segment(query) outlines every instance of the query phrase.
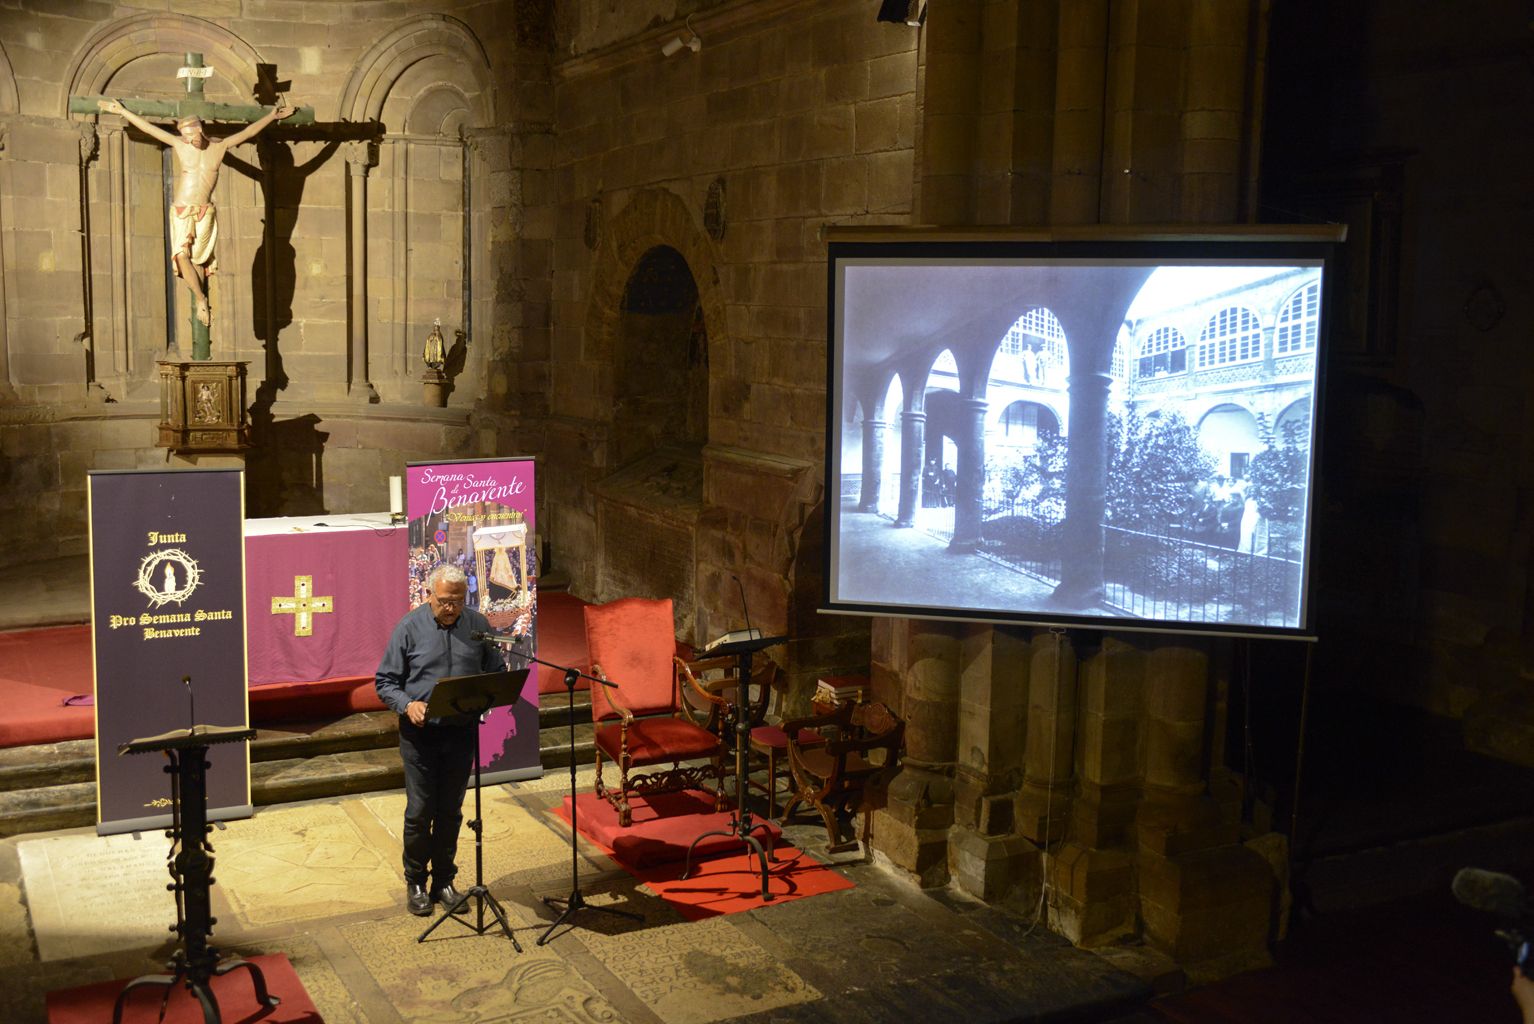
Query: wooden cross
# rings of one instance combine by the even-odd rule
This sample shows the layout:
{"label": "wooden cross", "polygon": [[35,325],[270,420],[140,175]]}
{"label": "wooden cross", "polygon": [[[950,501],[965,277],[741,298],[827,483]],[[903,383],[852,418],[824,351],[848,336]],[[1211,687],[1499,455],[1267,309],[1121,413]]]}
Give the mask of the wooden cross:
{"label": "wooden cross", "polygon": [[[205,100],[204,81],[213,74],[213,68],[205,65],[202,53],[186,52],[184,65],[176,74],[186,82],[185,97],[175,100],[126,99],[100,96],[70,96],[68,110],[72,113],[99,113],[101,102],[114,99],[126,110],[145,119],[179,119],[194,116],[204,121],[218,121],[236,124],[251,124],[265,117],[272,108],[255,105],[213,103]],[[191,319],[193,360],[208,360],[211,350],[210,327],[194,313]],[[299,107],[284,120],[288,124],[311,124],[315,121],[313,107]],[[275,84],[275,68],[268,65],[262,67],[258,90],[269,92]],[[206,320],[206,297],[200,300]]]}
{"label": "wooden cross", "polygon": [[294,614],[294,636],[311,636],[313,629],[313,615],[317,613],[328,613],[334,611],[334,598],[330,596],[313,596],[313,576],[294,576],[294,595],[272,597],[271,614]]}
{"label": "wooden cross", "polygon": [[[204,65],[202,53],[186,52],[185,57],[186,65],[178,70],[177,77],[186,80],[186,95],[176,100],[130,99],[100,96],[70,96],[68,110],[72,113],[99,113],[99,101],[106,99],[120,99],[124,107],[144,117],[169,119],[196,116],[206,121],[249,124],[264,116],[271,108],[258,105],[242,105],[208,102],[204,93],[204,80],[212,75],[214,68]],[[284,124],[313,124],[315,119],[313,107],[299,107],[293,115],[284,120]]]}

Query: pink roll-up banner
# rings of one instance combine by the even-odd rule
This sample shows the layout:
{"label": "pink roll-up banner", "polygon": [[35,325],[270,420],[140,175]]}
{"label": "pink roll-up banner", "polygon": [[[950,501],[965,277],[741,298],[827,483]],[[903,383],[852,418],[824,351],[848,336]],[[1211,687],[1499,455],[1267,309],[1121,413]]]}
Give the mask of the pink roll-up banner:
{"label": "pink roll-up banner", "polygon": [[[447,562],[462,568],[469,580],[468,605],[486,616],[495,632],[520,640],[519,649],[536,654],[538,564],[535,525],[534,461],[528,458],[409,463],[406,470],[406,514],[408,522],[409,604],[412,608],[427,600],[426,578],[435,566]],[[530,673],[515,704],[490,710],[480,730],[480,767],[484,783],[536,777],[542,773],[538,736],[538,699],[536,674]]]}

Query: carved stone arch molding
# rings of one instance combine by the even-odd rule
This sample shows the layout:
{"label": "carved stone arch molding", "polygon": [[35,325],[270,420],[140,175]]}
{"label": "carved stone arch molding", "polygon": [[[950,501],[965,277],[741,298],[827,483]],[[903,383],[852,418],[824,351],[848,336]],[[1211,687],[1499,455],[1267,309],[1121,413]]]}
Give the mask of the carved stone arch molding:
{"label": "carved stone arch molding", "polygon": [[257,64],[266,63],[257,50],[226,29],[213,22],[186,15],[157,13],[139,15],[114,21],[100,28],[82,44],[68,70],[58,102],[59,116],[69,117],[68,104],[70,95],[104,94],[115,74],[131,61],[147,56],[169,53],[200,52],[224,81],[244,90],[252,89],[257,77]]}
{"label": "carved stone arch molding", "polygon": [[586,346],[593,358],[610,362],[613,358],[624,291],[634,270],[645,253],[658,246],[667,246],[679,252],[694,276],[707,333],[710,366],[721,366],[714,354],[727,349],[725,305],[717,278],[715,249],[697,219],[678,196],[664,189],[655,188],[638,191],[624,208],[603,225],[602,236],[592,266],[592,286],[585,326]]}
{"label": "carved stone arch molding", "polygon": [[0,44],[0,114],[19,113],[19,99],[12,65],[2,43]]}
{"label": "carved stone arch molding", "polygon": [[[475,127],[493,124],[494,107],[488,54],[471,29],[456,19],[442,14],[425,14],[409,20],[387,33],[356,62],[340,98],[336,117],[353,122],[381,120],[386,103],[400,79],[422,62],[432,62],[451,70],[451,77],[472,113]],[[438,73],[437,78],[449,77]]]}

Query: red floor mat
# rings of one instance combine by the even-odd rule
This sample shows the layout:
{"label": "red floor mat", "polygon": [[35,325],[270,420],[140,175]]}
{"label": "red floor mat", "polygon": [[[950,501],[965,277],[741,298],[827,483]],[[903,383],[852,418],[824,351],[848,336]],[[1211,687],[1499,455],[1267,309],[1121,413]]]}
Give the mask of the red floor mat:
{"label": "red floor mat", "polygon": [[[269,1010],[256,1004],[250,972],[242,968],[211,980],[211,987],[218,1004],[223,1022],[260,1022],[264,1024],[323,1024],[323,1020],[286,957],[278,954],[251,957],[251,961],[260,967],[269,992],[281,1000],[280,1005]],[[115,1001],[129,979],[117,980],[48,993],[46,1000],[48,1024],[97,1024],[111,1020]],[[167,990],[159,985],[135,989],[124,1003],[122,1024],[152,1024],[159,1019],[160,1002]],[[164,1024],[202,1024],[204,1018],[199,1001],[181,984],[171,988]]]}
{"label": "red floor mat", "polygon": [[[752,831],[766,847],[770,835],[774,846],[768,866],[768,891],[774,899],[763,902],[760,860],[735,835],[711,835],[695,846],[692,878],[681,879],[689,846],[701,835],[728,827],[730,813],[713,811],[713,798],[699,790],[634,798],[631,828],[619,828],[615,810],[592,792],[578,794],[578,829],[659,897],[676,906],[682,917],[691,920],[738,912],[854,887],[851,881],[784,841],[775,822],[762,822],[765,828]],[[567,796],[555,813],[568,822],[570,817],[570,800]]]}

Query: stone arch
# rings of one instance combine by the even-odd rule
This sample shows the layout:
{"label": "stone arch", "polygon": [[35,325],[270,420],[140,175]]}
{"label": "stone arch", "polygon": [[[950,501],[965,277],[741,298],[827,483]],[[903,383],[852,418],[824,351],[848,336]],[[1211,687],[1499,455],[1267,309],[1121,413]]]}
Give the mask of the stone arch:
{"label": "stone arch", "polygon": [[339,119],[357,122],[380,120],[393,88],[405,74],[425,62],[442,66],[435,77],[457,83],[462,89],[476,127],[493,124],[494,107],[488,54],[474,33],[463,22],[443,14],[424,14],[411,19],[386,34],[356,62],[341,95],[336,114]]}
{"label": "stone arch", "polygon": [[12,65],[2,43],[0,45],[0,113],[19,113],[19,98]]}
{"label": "stone arch", "polygon": [[[588,359],[610,367],[614,362],[624,291],[639,260],[652,249],[665,246],[678,252],[692,272],[705,325],[710,368],[722,365],[716,354],[727,350],[725,304],[718,282],[716,252],[696,219],[679,197],[664,188],[641,189],[607,225],[592,265],[592,284],[584,330]],[[611,394],[613,382],[607,381],[603,392]]]}
{"label": "stone arch", "polygon": [[473,127],[465,122],[473,115],[474,105],[462,88],[453,82],[435,81],[416,93],[404,124],[405,130],[412,135],[457,135],[459,128]]}
{"label": "stone arch", "polygon": [[68,117],[69,96],[99,94],[105,91],[115,75],[133,59],[167,53],[200,52],[229,84],[245,83],[246,89],[256,81],[257,65],[265,62],[260,53],[242,39],[213,22],[186,15],[160,13],[140,15],[111,22],[98,30],[80,47],[64,78],[65,84],[58,101],[59,116]]}

